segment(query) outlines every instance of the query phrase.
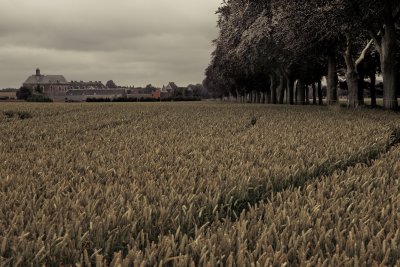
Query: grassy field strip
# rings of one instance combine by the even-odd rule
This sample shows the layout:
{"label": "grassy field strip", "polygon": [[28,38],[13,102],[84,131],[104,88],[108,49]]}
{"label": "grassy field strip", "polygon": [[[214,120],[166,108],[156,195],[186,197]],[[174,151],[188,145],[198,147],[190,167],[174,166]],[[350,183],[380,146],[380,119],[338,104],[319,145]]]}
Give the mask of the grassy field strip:
{"label": "grassy field strip", "polygon": [[[364,111],[333,111],[325,108],[279,107],[209,104],[171,104],[153,105],[106,105],[100,110],[94,110],[92,105],[82,105],[82,115],[54,117],[49,126],[38,118],[9,123],[7,127],[0,130],[3,136],[18,138],[19,142],[25,141],[23,149],[0,156],[0,196],[3,201],[0,207],[0,243],[4,244],[3,257],[22,264],[29,262],[72,263],[80,261],[86,250],[90,257],[96,250],[111,259],[113,252],[139,244],[143,250],[152,242],[158,243],[163,237],[180,232],[194,237],[201,226],[221,220],[229,220],[239,215],[243,208],[268,196],[278,188],[282,189],[302,178],[325,173],[318,169],[322,166],[330,171],[341,165],[365,160],[364,156],[372,151],[385,149],[389,133],[398,120],[396,114]],[[16,142],[9,144],[1,143],[1,151],[14,146]],[[254,116],[258,121],[254,127],[247,126]],[[42,141],[39,137],[43,131],[56,134],[45,134]],[[59,106],[48,106],[50,112]],[[79,132],[81,124],[85,131]],[[93,115],[89,121],[87,114]]]}
{"label": "grassy field strip", "polygon": [[[218,221],[201,228],[197,228],[195,236],[191,237],[179,231],[168,236],[164,236],[157,244],[148,242],[146,248],[142,248],[142,241],[138,238],[126,257],[119,253],[115,254],[110,266],[128,266],[133,263],[136,267],[142,264],[152,266],[168,263],[178,266],[282,266],[289,265],[312,266],[400,266],[400,167],[400,146],[397,146],[368,166],[360,163],[344,172],[340,171],[315,181],[307,182],[303,188],[293,188],[272,194],[267,203],[261,202],[240,214],[239,219],[233,222],[229,220]],[[104,259],[100,254],[95,255],[97,266],[106,266]]]}

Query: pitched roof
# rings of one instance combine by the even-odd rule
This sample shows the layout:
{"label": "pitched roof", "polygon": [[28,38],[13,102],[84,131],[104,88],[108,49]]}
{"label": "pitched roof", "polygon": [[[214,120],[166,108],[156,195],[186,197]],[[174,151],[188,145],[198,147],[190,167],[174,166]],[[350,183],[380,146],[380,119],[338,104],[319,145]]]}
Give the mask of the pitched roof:
{"label": "pitched roof", "polygon": [[168,90],[174,90],[178,89],[178,86],[173,82],[169,82],[165,89]]}
{"label": "pitched roof", "polygon": [[53,83],[64,84],[68,83],[68,82],[63,75],[30,75],[32,76],[28,77],[24,84],[49,84]]}
{"label": "pitched roof", "polygon": [[70,84],[72,86],[96,86],[98,88],[105,88],[105,87],[102,83],[101,81],[91,81],[87,82],[81,81],[71,81]]}

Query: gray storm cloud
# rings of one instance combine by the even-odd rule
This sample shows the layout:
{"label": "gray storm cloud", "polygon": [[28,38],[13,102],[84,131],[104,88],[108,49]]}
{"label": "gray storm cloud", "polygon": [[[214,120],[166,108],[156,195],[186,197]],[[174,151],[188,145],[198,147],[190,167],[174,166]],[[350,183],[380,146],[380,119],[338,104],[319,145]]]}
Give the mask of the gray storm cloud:
{"label": "gray storm cloud", "polygon": [[0,0],[0,88],[20,86],[23,80],[39,66],[45,74],[62,74],[69,80],[105,80],[112,79],[118,84],[139,86],[149,83],[160,86],[170,81],[175,81],[179,84],[197,83],[202,81],[205,69],[209,61],[212,48],[211,42],[217,35],[215,11],[221,2],[213,0],[112,0]]}

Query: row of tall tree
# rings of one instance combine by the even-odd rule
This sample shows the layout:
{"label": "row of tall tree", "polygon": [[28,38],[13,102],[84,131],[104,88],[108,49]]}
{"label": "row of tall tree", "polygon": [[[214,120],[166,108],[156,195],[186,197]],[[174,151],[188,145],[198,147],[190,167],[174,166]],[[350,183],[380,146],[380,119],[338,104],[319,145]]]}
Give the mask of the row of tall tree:
{"label": "row of tall tree", "polygon": [[[400,0],[298,0],[294,1],[280,0],[225,0],[217,11],[218,17],[219,37],[214,41],[215,47],[211,62],[206,70],[205,87],[214,94],[236,97],[238,101],[246,101],[271,103],[306,104],[312,98],[313,102],[322,104],[321,80],[325,76],[327,85],[326,100],[328,104],[338,104],[338,75],[345,77],[348,90],[348,107],[357,107],[364,104],[365,78],[370,80],[370,93],[372,100],[372,105],[376,105],[375,79],[377,74],[382,74],[384,90],[383,89],[384,108],[389,109],[398,109],[397,95],[399,82],[400,4]],[[312,97],[308,93],[312,87]]]}

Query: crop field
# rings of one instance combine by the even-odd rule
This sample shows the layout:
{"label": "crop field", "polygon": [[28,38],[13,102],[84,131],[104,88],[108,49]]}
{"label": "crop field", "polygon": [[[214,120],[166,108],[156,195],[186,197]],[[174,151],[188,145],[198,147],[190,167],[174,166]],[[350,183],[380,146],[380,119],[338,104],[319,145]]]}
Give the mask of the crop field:
{"label": "crop field", "polygon": [[334,107],[249,105],[200,102],[196,103],[151,103],[53,104],[1,103],[0,109],[0,266],[70,266],[275,266],[290,265],[315,266],[400,265],[400,145],[400,114],[373,110],[351,110]]}

